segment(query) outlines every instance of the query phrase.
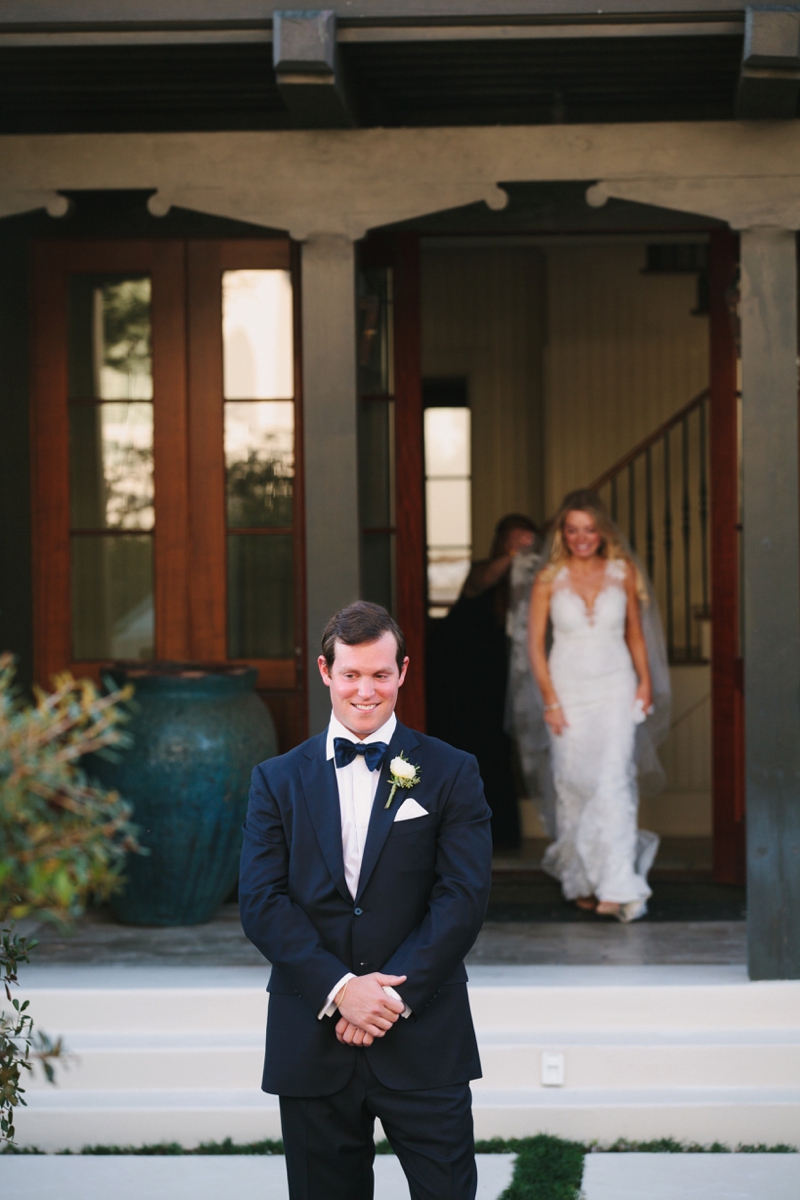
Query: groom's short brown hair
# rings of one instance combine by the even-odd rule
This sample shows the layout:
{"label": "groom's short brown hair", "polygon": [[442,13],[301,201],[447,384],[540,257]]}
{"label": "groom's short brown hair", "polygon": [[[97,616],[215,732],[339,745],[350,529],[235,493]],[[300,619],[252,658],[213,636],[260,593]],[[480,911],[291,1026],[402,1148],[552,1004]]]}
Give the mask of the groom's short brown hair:
{"label": "groom's short brown hair", "polygon": [[333,668],[336,641],[345,645],[354,646],[375,642],[388,632],[394,635],[397,645],[397,665],[401,670],[406,654],[405,638],[398,624],[387,610],[378,604],[365,601],[358,601],[341,610],[328,621],[323,632],[321,649],[329,671]]}

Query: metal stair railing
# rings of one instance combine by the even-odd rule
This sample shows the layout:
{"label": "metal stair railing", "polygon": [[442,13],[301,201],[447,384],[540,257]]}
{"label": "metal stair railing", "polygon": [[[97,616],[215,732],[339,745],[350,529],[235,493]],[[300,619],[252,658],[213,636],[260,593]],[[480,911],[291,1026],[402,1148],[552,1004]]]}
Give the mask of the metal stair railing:
{"label": "metal stair railing", "polygon": [[625,532],[633,550],[640,556],[653,583],[663,619],[670,661],[680,663],[707,661],[710,656],[709,483],[708,411],[710,391],[706,388],[589,485],[604,498],[614,519]]}

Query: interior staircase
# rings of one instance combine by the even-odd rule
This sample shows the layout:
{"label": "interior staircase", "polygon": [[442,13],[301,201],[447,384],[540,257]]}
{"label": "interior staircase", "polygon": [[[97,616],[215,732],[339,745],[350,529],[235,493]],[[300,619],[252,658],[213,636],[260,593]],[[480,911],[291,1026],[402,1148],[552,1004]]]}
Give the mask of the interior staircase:
{"label": "interior staircase", "polygon": [[[474,1084],[475,1129],[478,1138],[523,1136],[543,1131],[588,1141],[672,1137],[695,1143],[800,1143],[800,982],[748,982],[743,966],[648,966],[636,967],[487,966],[470,969],[470,993],[481,1049],[485,1077]],[[53,966],[29,967],[23,981],[38,1026],[52,1035],[62,1034],[71,1058],[58,1071],[57,1087],[35,1078],[17,1120],[19,1143],[54,1150],[97,1144],[135,1145],[175,1140],[186,1146],[230,1137],[239,1143],[280,1136],[277,1100],[259,1091],[267,1001],[267,968]]]}

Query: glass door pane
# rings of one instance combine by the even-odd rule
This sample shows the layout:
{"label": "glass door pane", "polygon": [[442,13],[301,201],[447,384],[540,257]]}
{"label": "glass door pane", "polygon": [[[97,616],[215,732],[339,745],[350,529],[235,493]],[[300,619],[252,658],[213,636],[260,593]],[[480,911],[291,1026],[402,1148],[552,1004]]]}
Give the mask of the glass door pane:
{"label": "glass door pane", "polygon": [[291,658],[295,649],[294,610],[293,497],[295,460],[293,293],[289,270],[224,270],[222,274],[222,320],[227,566],[227,653],[234,658]]}
{"label": "glass door pane", "polygon": [[154,523],[151,282],[149,276],[71,275],[68,298],[69,462],[72,619],[72,654],[76,660],[154,657],[153,538]]}

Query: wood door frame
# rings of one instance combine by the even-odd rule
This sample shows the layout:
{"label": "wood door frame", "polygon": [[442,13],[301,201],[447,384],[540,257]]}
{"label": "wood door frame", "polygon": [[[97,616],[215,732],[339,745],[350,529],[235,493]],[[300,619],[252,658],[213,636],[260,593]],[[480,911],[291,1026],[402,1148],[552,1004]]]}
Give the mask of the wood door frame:
{"label": "wood door frame", "polygon": [[[33,247],[31,342],[32,554],[33,570],[34,678],[41,683],[68,667],[98,681],[102,663],[72,660],[72,638],[69,468],[68,274],[148,273],[152,280],[154,459],[154,487],[171,498],[153,532],[154,603],[160,604],[155,653],[159,657],[186,658],[186,558],[187,498],[185,490],[186,420],[186,361],[183,313],[185,306],[182,244],[174,241],[101,240],[40,242]],[[159,405],[158,395],[173,397],[173,403]],[[164,465],[155,467],[156,449]],[[178,469],[166,469],[171,461]]]}
{"label": "wood door frame", "polygon": [[[193,576],[189,602],[192,657],[202,660],[227,660],[227,581],[224,442],[223,435],[224,406],[222,352],[222,273],[227,270],[292,270],[296,264],[287,238],[255,239],[189,240],[186,244],[187,266],[187,310],[188,388],[191,399],[188,429],[189,459],[189,533]],[[304,647],[301,598],[304,594],[303,483],[302,441],[298,442],[298,424],[303,405],[295,370],[295,470],[293,495],[294,609],[296,654],[290,659],[246,659],[259,670],[258,688],[298,690],[298,671],[303,672]],[[293,312],[297,321],[297,274],[293,275]],[[298,350],[295,336],[294,349],[296,367]]]}
{"label": "wood door frame", "polygon": [[421,366],[420,257],[419,234],[399,232],[371,234],[359,247],[359,266],[392,267],[394,315],[393,341],[394,349],[395,540],[396,618],[403,632],[410,661],[409,673],[398,699],[398,714],[404,723],[422,732],[426,729],[425,669],[426,647],[426,557]]}
{"label": "wood door frame", "polygon": [[737,380],[737,349],[730,299],[738,268],[738,237],[725,229],[711,232],[709,248],[710,332],[710,501],[712,626],[711,694],[712,702],[713,873],[716,883],[744,884],[746,875],[745,847],[744,718],[743,667],[740,644],[740,559],[739,430]]}

